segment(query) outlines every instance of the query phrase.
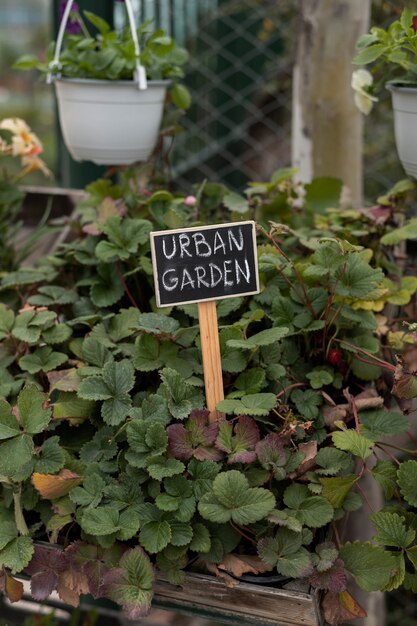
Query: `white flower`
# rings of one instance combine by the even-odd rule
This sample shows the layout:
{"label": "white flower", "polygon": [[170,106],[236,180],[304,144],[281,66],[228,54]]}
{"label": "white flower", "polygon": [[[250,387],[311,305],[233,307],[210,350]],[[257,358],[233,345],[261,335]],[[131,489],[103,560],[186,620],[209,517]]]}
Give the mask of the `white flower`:
{"label": "white flower", "polygon": [[351,85],[355,92],[354,97],[355,104],[360,111],[366,115],[369,114],[373,106],[373,102],[378,100],[374,95],[373,97],[369,91],[373,84],[373,78],[370,72],[365,69],[358,69],[353,72],[352,76]]}

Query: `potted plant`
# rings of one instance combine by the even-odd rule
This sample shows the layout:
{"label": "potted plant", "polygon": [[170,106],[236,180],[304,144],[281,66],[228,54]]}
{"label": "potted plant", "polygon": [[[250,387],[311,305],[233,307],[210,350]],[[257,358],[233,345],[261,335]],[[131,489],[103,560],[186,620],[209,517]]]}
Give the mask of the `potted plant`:
{"label": "potted plant", "polygon": [[[179,46],[161,30],[152,31],[149,21],[136,28],[131,0],[125,2],[129,25],[121,32],[113,31],[105,20],[86,10],[83,18],[72,0],[67,0],[56,43],[49,47],[47,62],[42,62],[30,55],[23,57],[14,65],[18,69],[40,69],[55,86],[60,122],[65,143],[74,159],[79,161],[87,160],[106,165],[120,165],[147,160],[155,147],[159,133],[167,89],[173,102],[180,111],[189,107],[189,95],[187,89],[177,81],[184,76],[182,67],[187,60],[187,52]],[[65,28],[70,24],[70,32],[65,35]],[[90,34],[88,27],[96,30],[95,34]],[[66,48],[61,49],[65,36]]]}
{"label": "potted plant", "polygon": [[354,72],[352,83],[355,93],[356,102],[361,110],[365,113],[369,113],[376,98],[375,91],[374,78],[377,79],[376,88],[382,82],[389,80],[386,85],[392,96],[395,136],[398,154],[401,162],[407,174],[415,178],[417,177],[417,156],[415,148],[417,139],[416,123],[417,105],[417,65],[416,60],[417,16],[411,8],[404,8],[400,18],[392,22],[387,29],[372,27],[369,33],[362,36],[357,43],[358,53],[353,60],[353,64],[370,66],[371,72],[361,69]]}
{"label": "potted plant", "polygon": [[[148,612],[154,589],[162,604],[192,604],[215,615],[251,615],[270,623],[318,625],[310,588],[324,594],[324,614],[330,625],[364,614],[347,589],[351,576],[367,591],[415,585],[415,445],[399,444],[405,458],[397,458],[390,438],[409,431],[407,400],[415,395],[414,330],[399,323],[417,289],[417,278],[408,275],[392,246],[415,234],[415,219],[396,228],[402,198],[413,191],[413,184],[404,181],[369,209],[336,208],[341,184],[321,179],[306,187],[291,185],[291,171],[277,172],[270,183],[250,185],[244,198],[221,186],[205,182],[193,196],[176,195],[163,188],[143,188],[132,171],[126,171],[118,185],[102,179],[87,187],[88,197],[81,203],[72,241],[31,268],[21,268],[4,276],[1,283],[0,326],[0,558],[2,589],[15,600],[23,591],[15,574],[30,575],[33,598],[44,601],[55,588],[64,602],[75,605],[82,594],[113,599],[133,619]],[[157,310],[154,300],[149,231],[239,218],[254,214],[259,224],[258,251],[262,290],[258,295],[221,301],[217,308],[226,399],[217,406],[227,419],[210,424],[205,410],[196,305]],[[377,532],[374,543],[345,542],[338,521],[367,502],[360,482],[367,471],[383,486],[388,508],[372,516]],[[271,575],[288,589],[245,586],[248,574],[264,581]],[[227,583],[221,594],[202,573],[209,572]],[[400,397],[401,409],[392,407],[392,391]],[[395,364],[394,354],[403,351],[405,356]],[[290,591],[295,580],[303,591]]]}

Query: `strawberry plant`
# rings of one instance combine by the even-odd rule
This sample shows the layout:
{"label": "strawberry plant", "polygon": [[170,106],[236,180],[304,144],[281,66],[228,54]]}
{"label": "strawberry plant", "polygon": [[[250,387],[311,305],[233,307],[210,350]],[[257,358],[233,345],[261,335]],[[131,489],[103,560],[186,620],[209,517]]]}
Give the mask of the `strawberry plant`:
{"label": "strawberry plant", "polygon": [[[414,220],[406,221],[402,206],[415,185],[402,181],[373,207],[359,210],[339,205],[340,183],[319,179],[302,190],[290,182],[291,171],[280,171],[267,184],[253,183],[242,198],[219,185],[203,184],[191,198],[162,189],[143,189],[132,172],[127,172],[116,186],[102,180],[90,185],[73,226],[73,237],[52,257],[42,258],[34,268],[23,267],[3,275],[0,294],[0,561],[3,591],[17,599],[21,590],[15,574],[30,574],[33,598],[43,601],[55,588],[64,601],[75,606],[83,593],[115,600],[132,620],[145,616],[151,605],[155,574],[161,570],[172,583],[181,584],[190,567],[230,578],[248,571],[263,575],[274,570],[285,579],[298,578],[325,592],[324,609],[328,622],[335,624],[361,611],[347,590],[351,577],[365,590],[416,588],[416,454],[409,403],[417,394],[414,326],[403,326],[402,319],[412,315],[417,282],[396,245],[415,236]],[[158,310],[154,300],[149,231],[244,217],[256,217],[261,293],[247,298],[232,298],[217,302],[225,398],[218,406],[226,419],[210,424],[205,406],[197,306],[192,304]],[[376,534],[373,543],[344,542],[338,521],[368,503],[360,481],[369,472],[384,491],[387,507],[371,515]],[[400,457],[392,436],[410,437],[411,444],[399,444]]]}

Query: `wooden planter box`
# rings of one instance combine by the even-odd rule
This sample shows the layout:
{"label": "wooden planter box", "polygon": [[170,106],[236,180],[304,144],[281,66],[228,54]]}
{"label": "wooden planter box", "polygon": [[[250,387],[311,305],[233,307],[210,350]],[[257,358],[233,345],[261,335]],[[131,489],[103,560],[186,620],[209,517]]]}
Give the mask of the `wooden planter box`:
{"label": "wooden planter box", "polygon": [[[47,211],[49,210],[48,222],[54,221],[66,217],[70,217],[74,211],[76,204],[87,195],[83,190],[67,189],[62,189],[54,187],[24,186],[21,188],[26,194],[23,204],[20,216],[23,224],[19,238],[23,241],[38,225]],[[25,259],[23,264],[27,266],[31,265],[39,258],[45,255],[53,253],[56,249],[68,236],[68,229],[65,225],[45,236],[41,237],[37,243],[33,252]]]}
{"label": "wooden planter box", "polygon": [[153,606],[160,608],[200,616],[227,624],[238,624],[247,625],[252,624],[270,626],[322,626],[323,621],[320,615],[318,595],[240,582],[235,588],[229,588],[220,580],[208,575],[193,573],[188,573],[183,586],[170,584],[162,575],[157,576]]}
{"label": "wooden planter box", "polygon": [[[151,607],[188,615],[195,616],[225,624],[248,626],[323,626],[324,622],[320,614],[318,593],[309,593],[275,588],[241,582],[235,588],[229,588],[221,581],[212,576],[195,573],[187,573],[183,586],[170,584],[163,575],[158,574],[155,583],[155,594]],[[104,617],[121,618],[120,609],[110,600],[93,600],[89,595],[81,598],[81,607],[86,610],[94,608]],[[71,611],[71,607],[63,603],[55,591],[49,599],[42,604]],[[35,603],[30,596],[30,580],[19,577],[24,585],[24,599]],[[122,622],[128,624],[128,619]]]}

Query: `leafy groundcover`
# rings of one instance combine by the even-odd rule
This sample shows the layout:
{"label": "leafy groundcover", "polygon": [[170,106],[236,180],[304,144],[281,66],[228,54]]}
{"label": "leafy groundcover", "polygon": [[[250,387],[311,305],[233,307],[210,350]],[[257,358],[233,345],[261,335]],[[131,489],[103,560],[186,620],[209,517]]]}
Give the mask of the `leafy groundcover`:
{"label": "leafy groundcover", "polygon": [[[186,567],[212,572],[232,586],[243,573],[277,573],[287,579],[302,579],[325,592],[324,611],[332,625],[362,613],[347,589],[351,577],[365,590],[391,590],[402,584],[417,589],[416,497],[417,469],[415,446],[404,445],[409,455],[398,461],[387,439],[410,431],[407,403],[416,394],[414,334],[400,323],[417,288],[417,281],[397,260],[392,245],[415,235],[413,221],[396,228],[399,200],[414,187],[407,182],[380,200],[378,206],[360,211],[338,206],[340,183],[320,180],[305,189],[290,185],[291,172],[278,172],[270,183],[252,185],[243,197],[219,185],[204,184],[194,196],[177,196],[166,190],[143,190],[131,174],[116,185],[104,180],[92,184],[72,226],[73,238],[54,256],[43,259],[35,266],[3,274],[0,295],[0,557],[2,590],[14,601],[22,595],[16,573],[30,574],[33,597],[40,602],[56,589],[63,600],[76,606],[82,593],[119,602],[128,617],[138,619],[150,610],[155,572],[162,571],[172,583],[182,584]],[[149,237],[150,230],[235,220],[255,216],[258,222],[258,254],[262,289],[259,295],[220,301],[217,305],[226,399],[217,406],[226,419],[210,424],[205,406],[196,304],[157,310],[154,299]],[[360,480],[369,471],[385,492],[387,507],[371,516],[376,532],[373,543],[343,542],[337,522],[366,503]],[[391,410],[393,385],[402,409]]]}

